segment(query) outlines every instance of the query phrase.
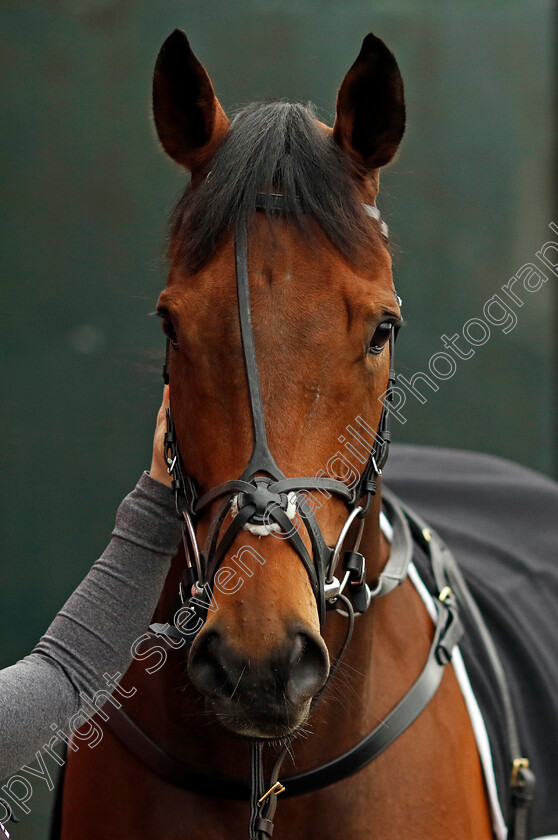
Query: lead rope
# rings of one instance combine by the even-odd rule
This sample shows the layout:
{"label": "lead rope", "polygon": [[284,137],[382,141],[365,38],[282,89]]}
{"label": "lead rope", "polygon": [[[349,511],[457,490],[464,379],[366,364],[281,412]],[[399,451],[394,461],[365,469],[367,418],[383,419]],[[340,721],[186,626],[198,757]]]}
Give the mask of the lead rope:
{"label": "lead rope", "polygon": [[[277,805],[277,796],[286,789],[279,780],[281,768],[296,734],[287,739],[272,769],[268,789],[264,791],[263,746],[262,741],[253,741],[251,751],[251,810],[249,828],[249,834],[250,840],[265,840],[272,837],[274,826],[273,821]],[[328,677],[321,689],[313,699],[311,708],[312,712],[328,686],[336,674],[349,646],[353,634],[355,618],[354,609],[349,599],[340,593],[337,600],[342,601],[345,606],[348,623],[346,634],[341,648],[330,669]]]}

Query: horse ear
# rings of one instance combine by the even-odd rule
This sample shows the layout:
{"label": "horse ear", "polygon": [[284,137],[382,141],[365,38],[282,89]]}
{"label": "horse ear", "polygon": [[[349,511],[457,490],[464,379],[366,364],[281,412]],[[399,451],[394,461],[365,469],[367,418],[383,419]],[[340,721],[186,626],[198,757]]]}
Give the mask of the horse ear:
{"label": "horse ear", "polygon": [[370,33],[364,39],[360,53],[345,77],[338,93],[336,118],[334,126],[334,138],[344,151],[366,170],[374,170],[387,164],[394,156],[402,139],[405,127],[405,104],[402,78],[395,58],[382,41]]}
{"label": "horse ear", "polygon": [[182,30],[176,29],[165,41],[157,57],[153,80],[153,110],[155,125],[161,144],[169,156],[192,172],[208,163],[227,130],[229,122],[215,94],[206,70],[193,53],[186,35]]}

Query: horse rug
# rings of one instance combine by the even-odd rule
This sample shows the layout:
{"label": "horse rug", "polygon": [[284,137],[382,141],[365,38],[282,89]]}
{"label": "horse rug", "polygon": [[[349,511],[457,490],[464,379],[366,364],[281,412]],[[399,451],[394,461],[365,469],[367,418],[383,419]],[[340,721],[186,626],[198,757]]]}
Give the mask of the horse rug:
{"label": "horse rug", "polygon": [[[537,780],[536,796],[529,815],[529,838],[558,838],[558,484],[526,468],[492,456],[447,449],[410,446],[393,446],[384,473],[385,484],[439,533],[453,553],[482,612],[500,656],[508,681],[517,719],[523,755],[528,758]],[[452,660],[475,731],[490,802],[495,838],[505,840],[509,813],[508,789],[509,777],[504,720],[496,684],[474,625],[464,614],[465,634]],[[436,593],[426,557],[416,545],[409,575],[431,611],[433,607],[431,595]]]}

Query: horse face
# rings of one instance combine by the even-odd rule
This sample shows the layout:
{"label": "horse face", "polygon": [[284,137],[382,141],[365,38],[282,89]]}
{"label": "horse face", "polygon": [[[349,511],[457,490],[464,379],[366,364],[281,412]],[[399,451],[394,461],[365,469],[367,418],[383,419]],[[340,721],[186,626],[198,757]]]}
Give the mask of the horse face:
{"label": "horse face", "polygon": [[[238,313],[233,231],[213,232],[208,228],[204,244],[180,241],[194,207],[191,202],[214,179],[216,192],[215,217],[219,217],[219,177],[222,173],[224,204],[247,186],[253,171],[241,153],[267,131],[268,151],[280,147],[270,181],[255,187],[286,192],[289,185],[277,178],[278,162],[284,167],[299,155],[299,175],[317,157],[300,150],[311,139],[337,157],[331,171],[351,190],[355,204],[374,202],[378,188],[378,168],[391,159],[403,133],[404,117],[401,82],[394,58],[379,40],[370,35],[339,91],[337,117],[333,131],[311,119],[302,106],[263,106],[230,128],[204,69],[195,58],[183,33],[175,32],[165,43],[158,58],[154,80],[154,116],[159,136],[166,152],[192,172],[192,188],[185,203],[178,205],[171,247],[171,272],[158,306],[171,342],[170,367],[171,402],[184,468],[203,492],[243,473],[253,447],[252,421]],[[277,464],[286,476],[312,476],[321,471],[349,482],[347,459],[338,457],[341,435],[359,414],[371,430],[378,428],[389,367],[388,326],[400,317],[392,284],[390,256],[377,229],[369,220],[365,252],[360,248],[358,231],[353,230],[356,259],[350,260],[333,244],[337,231],[325,231],[319,212],[302,226],[285,215],[270,221],[264,213],[253,213],[248,220],[248,260],[253,328],[268,442]],[[240,531],[214,578],[212,608],[190,651],[188,670],[192,683],[207,696],[219,720],[231,731],[251,737],[275,738],[284,736],[304,724],[312,699],[328,679],[329,653],[320,633],[317,607],[306,569],[285,534],[248,525]],[[312,506],[327,544],[334,545],[348,512],[343,502],[315,493]],[[199,543],[204,542],[217,501],[198,524]],[[311,553],[310,541],[293,510],[293,525]],[[238,168],[229,164],[237,153]]]}

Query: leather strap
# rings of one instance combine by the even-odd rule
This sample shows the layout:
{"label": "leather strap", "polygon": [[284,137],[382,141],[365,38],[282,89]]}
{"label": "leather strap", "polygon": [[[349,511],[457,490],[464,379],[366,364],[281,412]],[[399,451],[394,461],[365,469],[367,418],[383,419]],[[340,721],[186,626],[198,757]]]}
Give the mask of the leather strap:
{"label": "leather strap", "polygon": [[382,488],[382,501],[385,507],[393,529],[390,556],[374,587],[370,592],[371,598],[376,598],[386,595],[402,583],[407,576],[409,566],[412,560],[413,544],[410,529],[406,518],[394,495]]}
{"label": "leather strap", "polygon": [[174,786],[199,794],[234,800],[247,801],[250,795],[250,785],[246,780],[220,777],[193,770],[181,761],[167,753],[133,722],[123,709],[114,707],[110,704],[106,704],[103,711],[110,716],[105,725],[129,751],[137,759],[155,775]]}
{"label": "leather strap", "polygon": [[298,198],[275,193],[259,193],[256,198],[256,209],[268,212],[281,212],[286,213],[297,212],[301,212],[302,209]]}
{"label": "leather strap", "polygon": [[256,472],[265,472],[277,479],[285,477],[277,465],[268,445],[263,406],[259,378],[255,345],[252,325],[247,250],[247,232],[245,223],[239,223],[236,228],[235,243],[235,254],[237,285],[238,307],[245,364],[245,371],[249,389],[254,437],[253,448],[249,462],[240,479],[251,480]]}
{"label": "leather strap", "polygon": [[[277,494],[305,490],[331,491],[348,502],[354,502],[354,491],[346,484],[338,480],[324,476],[318,477],[312,477],[283,478],[271,481],[269,485],[269,491]],[[254,485],[246,480],[234,479],[217,485],[206,493],[197,501],[195,510],[198,515],[204,508],[217,499],[226,495],[230,495],[242,492],[248,493],[254,490]]]}

